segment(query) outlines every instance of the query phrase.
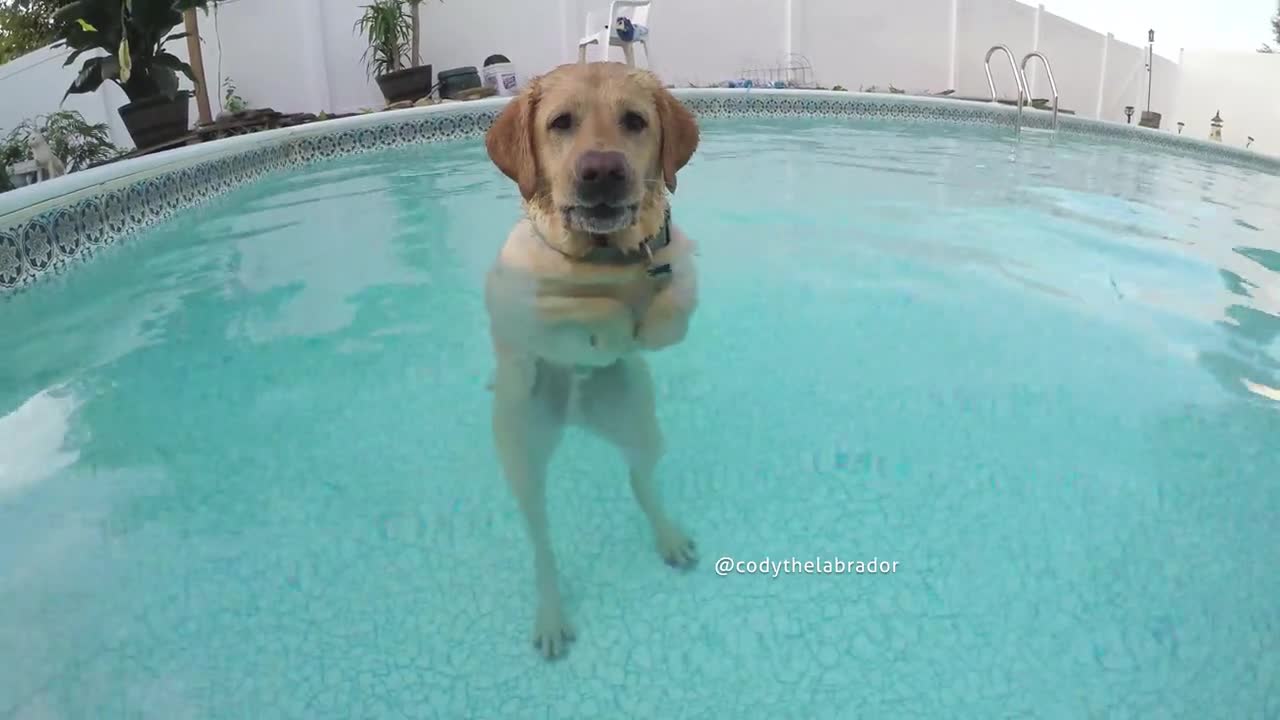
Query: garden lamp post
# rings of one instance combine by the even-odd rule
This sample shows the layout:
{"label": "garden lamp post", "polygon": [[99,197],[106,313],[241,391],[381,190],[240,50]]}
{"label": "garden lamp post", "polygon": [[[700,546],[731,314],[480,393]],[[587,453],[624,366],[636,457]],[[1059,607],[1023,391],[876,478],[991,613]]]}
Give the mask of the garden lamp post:
{"label": "garden lamp post", "polygon": [[1146,70],[1148,77],[1148,83],[1146,105],[1140,116],[1139,125],[1147,128],[1159,129],[1162,117],[1161,113],[1151,111],[1152,82],[1154,63],[1154,29],[1149,29],[1148,34],[1148,42],[1146,64]]}
{"label": "garden lamp post", "polygon": [[1153,53],[1154,41],[1154,30],[1149,28],[1148,35],[1148,48],[1147,61],[1148,87],[1146,107],[1146,111],[1150,113],[1151,105],[1151,97],[1152,79],[1154,59]]}

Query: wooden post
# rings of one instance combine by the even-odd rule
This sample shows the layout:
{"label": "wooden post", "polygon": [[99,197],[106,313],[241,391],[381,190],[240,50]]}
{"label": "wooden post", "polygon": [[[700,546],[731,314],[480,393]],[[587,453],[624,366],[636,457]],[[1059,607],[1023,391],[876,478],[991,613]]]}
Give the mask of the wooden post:
{"label": "wooden post", "polygon": [[212,118],[206,83],[197,17],[194,9],[189,9],[184,12],[184,21],[185,29],[188,34],[186,38],[189,58],[195,80],[195,93],[198,109],[198,119],[200,124],[208,124],[212,122]]}

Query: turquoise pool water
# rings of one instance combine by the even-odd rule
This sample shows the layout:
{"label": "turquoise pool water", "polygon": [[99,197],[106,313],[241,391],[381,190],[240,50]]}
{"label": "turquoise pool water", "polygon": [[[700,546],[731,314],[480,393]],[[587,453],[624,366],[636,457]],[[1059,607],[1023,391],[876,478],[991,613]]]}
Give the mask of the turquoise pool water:
{"label": "turquoise pool water", "polygon": [[[700,243],[701,305],[687,342],[652,358],[669,449],[660,474],[670,510],[696,537],[703,563],[689,575],[674,573],[657,559],[618,458],[598,440],[571,433],[550,470],[549,509],[569,609],[580,635],[565,661],[545,664],[529,645],[533,600],[529,545],[490,448],[486,383],[491,365],[480,283],[518,210],[515,187],[488,164],[478,140],[351,157],[268,178],[220,197],[0,306],[0,718],[40,719],[459,718],[1266,718],[1280,716],[1280,487],[1280,367],[1280,177],[1131,146],[980,127],[793,121],[708,120],[700,153],[681,175],[674,216]],[[894,573],[716,574],[721,557],[742,561],[896,561]]]}

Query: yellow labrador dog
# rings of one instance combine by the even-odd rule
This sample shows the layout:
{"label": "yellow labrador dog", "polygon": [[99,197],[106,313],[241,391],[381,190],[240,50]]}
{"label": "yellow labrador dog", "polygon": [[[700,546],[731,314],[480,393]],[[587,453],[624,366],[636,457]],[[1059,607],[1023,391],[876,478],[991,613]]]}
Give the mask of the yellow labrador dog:
{"label": "yellow labrador dog", "polygon": [[664,444],[655,414],[654,388],[643,354],[682,341],[697,301],[691,241],[671,223],[667,192],[676,189],[676,173],[690,160],[699,140],[695,118],[650,73],[619,63],[566,64],[535,80],[504,108],[486,135],[486,148],[493,163],[520,188],[526,215],[512,230],[486,280],[486,304],[497,365],[493,383],[493,434],[502,469],[524,516],[533,550],[538,604],[533,643],[548,659],[563,655],[574,635],[563,611],[545,508],[545,477],[548,463],[566,425],[582,425],[617,447],[627,460],[634,497],[651,525],[660,555],[674,567],[690,567],[696,560],[694,544],[664,510],[653,478]]}

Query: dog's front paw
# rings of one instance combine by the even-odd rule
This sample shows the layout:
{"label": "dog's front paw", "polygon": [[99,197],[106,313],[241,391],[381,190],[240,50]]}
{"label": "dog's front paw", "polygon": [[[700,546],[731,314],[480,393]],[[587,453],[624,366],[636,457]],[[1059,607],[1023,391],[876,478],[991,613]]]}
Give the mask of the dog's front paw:
{"label": "dog's front paw", "polygon": [[655,318],[646,320],[637,328],[637,341],[640,347],[649,350],[659,350],[676,344],[683,340],[687,332],[688,324],[683,318]]}
{"label": "dog's front paw", "polygon": [[688,569],[697,564],[697,556],[695,544],[684,532],[674,525],[669,525],[657,530],[656,535],[657,546],[660,555],[667,564],[678,569]]}
{"label": "dog's front paw", "polygon": [[551,660],[562,657],[567,653],[569,643],[575,639],[575,632],[565,619],[559,605],[541,605],[538,610],[533,637],[533,645],[546,659]]}

